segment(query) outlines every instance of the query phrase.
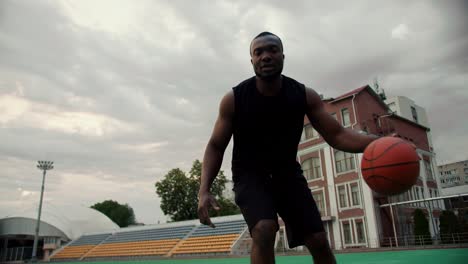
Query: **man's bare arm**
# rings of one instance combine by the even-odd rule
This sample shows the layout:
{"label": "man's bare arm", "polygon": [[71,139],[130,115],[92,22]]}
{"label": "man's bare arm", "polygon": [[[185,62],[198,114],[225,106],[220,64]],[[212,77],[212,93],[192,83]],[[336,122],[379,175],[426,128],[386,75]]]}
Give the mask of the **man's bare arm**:
{"label": "man's bare arm", "polygon": [[202,168],[201,183],[199,193],[198,215],[201,223],[214,227],[209,217],[208,212],[209,207],[219,209],[214,198],[210,193],[210,189],[212,184],[220,169],[222,162],[225,150],[231,138],[233,131],[234,103],[234,93],[231,91],[225,95],[221,101],[219,109],[219,114],[214,127],[212,134],[205,151]]}
{"label": "man's bare arm", "polygon": [[361,134],[349,128],[345,128],[340,124],[329,113],[325,111],[324,105],[319,95],[313,90],[309,88],[306,88],[307,108],[306,113],[312,125],[322,136],[328,144],[337,149],[347,152],[356,153],[364,151],[365,147],[379,137],[378,136]]}

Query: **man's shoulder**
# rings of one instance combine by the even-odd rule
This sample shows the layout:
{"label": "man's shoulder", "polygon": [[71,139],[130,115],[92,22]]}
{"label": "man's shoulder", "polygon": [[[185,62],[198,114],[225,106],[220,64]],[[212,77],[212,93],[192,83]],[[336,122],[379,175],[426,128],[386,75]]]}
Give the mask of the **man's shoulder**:
{"label": "man's shoulder", "polygon": [[301,86],[305,86],[304,87],[306,86],[302,83],[291,77],[284,75],[283,76],[283,77],[287,82]]}
{"label": "man's shoulder", "polygon": [[250,89],[254,84],[255,86],[255,76],[244,80],[232,88],[232,90],[234,94],[236,97],[242,94],[248,93],[251,89]]}
{"label": "man's shoulder", "polygon": [[255,76],[251,76],[253,77],[250,77],[244,80],[237,84],[234,88],[239,87],[246,86],[254,82],[255,80]]}

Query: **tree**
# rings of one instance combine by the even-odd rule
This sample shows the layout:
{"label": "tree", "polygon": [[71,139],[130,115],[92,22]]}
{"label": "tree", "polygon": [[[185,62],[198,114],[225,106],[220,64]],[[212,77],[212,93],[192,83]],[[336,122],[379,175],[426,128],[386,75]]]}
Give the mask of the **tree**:
{"label": "tree", "polygon": [[[172,169],[165,175],[163,180],[155,183],[156,192],[161,199],[161,209],[165,214],[170,216],[172,221],[176,221],[189,220],[198,218],[197,212],[198,204],[198,193],[200,184],[202,164],[199,160],[195,160],[190,171],[188,177],[183,171],[178,168]],[[220,171],[213,183],[211,188],[211,192],[216,198],[222,210],[217,211],[211,210],[209,215],[216,216],[231,215],[240,213],[238,207],[231,201],[223,197],[223,193],[227,180],[223,171]]]}
{"label": "tree", "polygon": [[456,215],[455,215],[453,211],[443,211],[439,218],[440,222],[439,226],[441,239],[443,243],[449,243],[453,242],[452,235],[451,237],[452,234],[461,232],[461,228],[458,220]]}
{"label": "tree", "polygon": [[413,211],[414,229],[414,234],[419,240],[423,239],[425,244],[431,243],[429,227],[429,224],[427,219],[424,213],[421,209],[417,209]]}
{"label": "tree", "polygon": [[[219,199],[223,197],[223,193],[227,179],[222,170],[220,170],[217,176],[213,182],[210,191],[217,199]],[[201,178],[202,164],[199,160],[195,160],[189,173],[189,178],[194,181],[194,184],[196,184],[196,189],[198,194]]]}
{"label": "tree", "polygon": [[169,215],[173,221],[180,221],[190,219],[194,219],[197,217],[196,213],[197,199],[196,201],[197,191],[191,181],[182,170],[176,168],[169,171],[165,176],[163,180],[155,184],[156,192],[161,199],[161,209],[165,215]]}
{"label": "tree", "polygon": [[239,207],[230,200],[223,197],[217,199],[218,205],[220,206],[220,210],[218,211],[211,209],[210,215],[222,216],[231,215],[240,214],[240,210]]}
{"label": "tree", "polygon": [[133,209],[127,204],[119,204],[118,202],[111,200],[105,200],[105,201],[92,205],[91,208],[95,209],[106,215],[108,217],[120,227],[126,227],[132,225],[136,223]]}
{"label": "tree", "polygon": [[464,208],[459,208],[457,209],[458,213],[458,219],[460,226],[460,232],[463,233],[467,233],[468,231],[468,225],[467,221],[468,217],[468,210]]}

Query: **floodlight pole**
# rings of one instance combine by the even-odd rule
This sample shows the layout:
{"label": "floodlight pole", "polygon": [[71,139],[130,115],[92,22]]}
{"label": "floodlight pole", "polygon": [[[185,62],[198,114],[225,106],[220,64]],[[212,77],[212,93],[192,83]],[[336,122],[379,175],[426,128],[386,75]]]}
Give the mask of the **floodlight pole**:
{"label": "floodlight pole", "polygon": [[38,163],[37,168],[43,171],[43,175],[42,182],[40,198],[38,211],[38,215],[36,224],[34,242],[32,256],[31,260],[33,262],[37,261],[37,254],[38,240],[39,234],[40,222],[42,207],[44,188],[45,181],[46,171],[54,168],[53,166],[53,162],[51,161],[38,161]]}

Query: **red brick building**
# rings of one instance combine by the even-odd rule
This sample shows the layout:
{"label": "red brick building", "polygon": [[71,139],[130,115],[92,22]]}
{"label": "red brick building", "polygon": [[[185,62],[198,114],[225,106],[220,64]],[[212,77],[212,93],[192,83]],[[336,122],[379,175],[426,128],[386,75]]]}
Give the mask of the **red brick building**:
{"label": "red brick building", "polygon": [[[383,238],[394,236],[389,208],[382,209],[378,206],[385,203],[412,200],[438,196],[439,192],[438,185],[434,178],[436,166],[434,159],[435,155],[430,146],[428,138],[429,129],[417,123],[399,116],[392,112],[379,95],[370,86],[364,86],[336,98],[324,99],[326,110],[331,114],[345,127],[365,133],[380,135],[388,135],[392,133],[396,133],[405,139],[414,143],[421,158],[421,174],[416,185],[410,190],[398,196],[382,197],[372,191],[363,180],[360,170],[360,162],[362,154],[347,153],[333,149],[323,139],[312,127],[306,117],[304,121],[304,129],[298,152],[298,157],[316,202],[321,212],[323,221],[333,248],[339,249],[353,247],[378,247],[382,245]],[[412,219],[411,214],[415,207],[426,207],[426,205],[417,204],[409,206],[400,206],[394,211],[397,235],[412,235]],[[433,202],[431,210],[434,217],[430,221],[431,226],[438,226],[438,219],[441,203]]]}

